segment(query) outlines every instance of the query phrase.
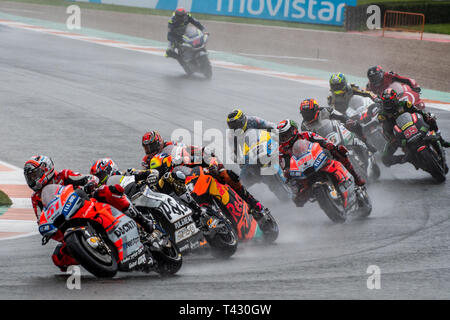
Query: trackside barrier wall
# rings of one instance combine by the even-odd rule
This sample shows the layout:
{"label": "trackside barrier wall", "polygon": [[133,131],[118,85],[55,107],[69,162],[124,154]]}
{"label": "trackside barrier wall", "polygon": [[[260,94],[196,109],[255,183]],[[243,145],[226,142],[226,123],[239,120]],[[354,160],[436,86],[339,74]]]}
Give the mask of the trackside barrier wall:
{"label": "trackside barrier wall", "polygon": [[344,22],[344,13],[347,6],[356,6],[357,0],[70,0],[73,1],[97,3],[120,5],[165,10],[174,10],[178,7],[184,7],[189,11],[195,13],[230,16],[237,17],[276,20],[304,23],[333,25],[342,26]]}

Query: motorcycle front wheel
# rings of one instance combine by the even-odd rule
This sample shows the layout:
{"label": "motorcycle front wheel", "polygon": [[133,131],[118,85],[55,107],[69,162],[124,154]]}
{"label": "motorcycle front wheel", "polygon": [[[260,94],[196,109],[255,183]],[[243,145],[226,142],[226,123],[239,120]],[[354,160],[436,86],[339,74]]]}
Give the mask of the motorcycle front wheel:
{"label": "motorcycle front wheel", "polygon": [[173,244],[171,240],[168,240],[168,244],[159,250],[157,251],[151,251],[152,255],[157,261],[157,265],[156,272],[164,276],[168,276],[173,275],[179,271],[182,265],[182,256],[177,246]]}
{"label": "motorcycle front wheel", "polygon": [[114,277],[118,270],[118,266],[116,260],[113,256],[112,253],[113,248],[98,235],[92,236],[100,239],[96,248],[89,244],[89,240],[84,237],[81,231],[75,231],[66,236],[65,240],[68,250],[72,257],[76,260],[87,270],[95,276],[101,278],[110,278]]}
{"label": "motorcycle front wheel", "polygon": [[211,79],[212,77],[212,68],[211,64],[207,55],[204,55],[199,58],[200,60],[201,71],[207,79]]}
{"label": "motorcycle front wheel", "polygon": [[329,218],[332,221],[336,223],[342,223],[346,221],[347,215],[345,210],[342,205],[338,203],[340,199],[341,195],[339,193],[336,189],[331,190],[327,184],[322,184],[314,188],[314,195],[318,203],[321,208]]}

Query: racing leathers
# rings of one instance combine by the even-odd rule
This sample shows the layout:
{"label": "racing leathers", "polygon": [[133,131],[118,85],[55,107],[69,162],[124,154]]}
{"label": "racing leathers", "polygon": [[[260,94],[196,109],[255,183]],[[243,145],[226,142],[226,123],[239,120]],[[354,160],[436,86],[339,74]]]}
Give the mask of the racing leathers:
{"label": "racing leathers", "polygon": [[168,31],[167,38],[169,42],[169,46],[166,52],[166,57],[172,57],[178,60],[179,56],[175,50],[177,48],[178,48],[183,41],[183,36],[186,30],[186,28],[189,23],[193,25],[202,31],[205,31],[205,27],[196,19],[190,14],[192,13],[187,13],[187,19],[182,21],[178,21],[175,17],[175,13],[169,20],[168,25]]}
{"label": "racing leathers", "polygon": [[307,121],[303,120],[301,124],[301,131],[309,131],[316,132],[320,127],[321,120],[329,119],[332,120],[337,120],[345,124],[345,127],[350,131],[356,134],[360,140],[364,142],[369,150],[374,153],[378,150],[371,144],[370,144],[363,132],[363,129],[360,123],[351,119],[346,115],[341,113],[333,108],[321,108],[318,118],[313,121]]}
{"label": "racing leathers", "polygon": [[346,112],[349,107],[349,105],[353,96],[358,96],[371,98],[374,102],[377,96],[373,93],[365,90],[360,89],[359,87],[354,84],[347,84],[346,88],[343,94],[336,95],[332,92],[327,98],[328,105],[334,108],[341,113],[346,114]]}
{"label": "racing leathers", "polygon": [[421,91],[420,87],[414,79],[401,76],[391,71],[389,72],[384,72],[383,76],[383,80],[377,85],[371,82],[367,83],[366,90],[370,91],[377,95],[377,96],[381,96],[384,90],[388,88],[393,82],[400,82],[406,84],[410,86],[413,91],[419,92]]}
{"label": "racing leathers", "polygon": [[[208,169],[209,173],[221,183],[227,184],[235,190],[249,205],[252,211],[259,212],[264,209],[263,208],[262,204],[252,196],[242,184],[238,175],[233,171],[224,167],[223,163],[220,162],[212,150],[206,147],[201,148],[197,146],[189,146],[179,143],[169,141],[164,143],[164,147],[161,152],[172,156],[172,161],[174,166],[181,165],[192,167],[197,166],[201,166]],[[147,154],[143,159],[142,164],[144,168],[150,168],[151,157]]]}
{"label": "racing leathers", "polygon": [[[139,218],[142,216],[131,204],[125,195],[123,194],[124,190],[120,185],[110,186],[102,185],[97,188],[98,184],[98,179],[94,176],[81,174],[68,169],[55,173],[54,179],[48,183],[59,184],[64,186],[71,185],[82,188],[88,193],[92,193],[89,196],[101,202],[108,203],[126,214],[131,218],[135,220],[149,232],[153,231],[153,224],[149,223],[145,220]],[[57,241],[61,242],[55,249],[52,255],[52,259],[54,263],[61,271],[65,271],[68,266],[78,264],[76,260],[69,255],[62,233],[59,231],[51,238]],[[33,208],[38,219],[43,209],[43,205],[41,197],[41,191],[33,192],[32,199]]]}
{"label": "racing leathers", "polygon": [[383,152],[382,159],[384,165],[388,167],[395,164],[407,162],[407,157],[404,155],[393,155],[400,146],[400,142],[395,137],[393,132],[397,117],[405,112],[421,114],[424,120],[430,127],[430,129],[436,131],[439,135],[440,141],[443,146],[447,148],[450,147],[450,143],[449,143],[443,139],[439,132],[435,117],[430,113],[419,109],[414,106],[408,101],[399,101],[395,113],[388,113],[382,109],[378,114],[378,120],[382,126],[384,135],[387,141]]}
{"label": "racing leathers", "polygon": [[[55,172],[53,179],[48,184],[54,184],[79,186],[83,186],[96,180],[91,175],[83,175],[68,169],[65,169],[59,172]],[[79,264],[75,259],[71,257],[67,250],[66,244],[64,241],[63,235],[59,230],[52,238],[57,241],[58,241],[63,243],[57,245],[52,255],[52,262],[64,272],[68,266]],[[31,197],[34,212],[38,221],[44,208],[41,196],[42,188],[41,190],[34,192]]]}
{"label": "racing leathers", "polygon": [[227,141],[233,153],[232,158],[233,162],[238,163],[241,169],[240,176],[240,180],[244,182],[247,186],[249,186],[257,182],[251,177],[255,175],[252,172],[253,165],[249,164],[242,163],[240,154],[243,149],[243,146],[239,145],[239,135],[242,134],[244,135],[250,131],[248,130],[253,130],[257,133],[257,130],[266,130],[268,131],[276,129],[276,124],[273,123],[256,116],[247,116],[247,122],[244,134],[238,130],[230,130],[227,137]]}
{"label": "racing leathers", "polygon": [[[333,157],[344,165],[346,169],[350,172],[355,179],[355,183],[360,186],[364,185],[365,181],[356,173],[347,155],[348,151],[344,146],[336,146],[328,140],[313,132],[307,131],[297,132],[295,137],[284,144],[280,144],[279,151],[279,157],[280,165],[283,171],[284,176],[289,180],[290,177],[289,172],[289,165],[292,154],[292,148],[296,141],[300,139],[304,139],[314,143],[318,143],[323,148],[329,151]],[[297,206],[303,206],[309,197],[304,191],[305,191],[309,188],[307,180],[304,180],[302,188],[296,193],[296,197],[294,200]]]}

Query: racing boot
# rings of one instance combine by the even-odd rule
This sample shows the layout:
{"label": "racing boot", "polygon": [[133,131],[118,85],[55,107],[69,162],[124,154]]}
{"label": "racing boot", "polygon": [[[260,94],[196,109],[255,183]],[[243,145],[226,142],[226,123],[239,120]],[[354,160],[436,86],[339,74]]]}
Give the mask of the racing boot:
{"label": "racing boot", "polygon": [[132,205],[130,204],[129,208],[123,212],[127,215],[127,216],[131,218],[135,221],[149,234],[151,234],[154,230],[156,226],[155,222],[151,219],[150,219],[145,216],[140,212]]}
{"label": "racing boot", "polygon": [[365,179],[364,179],[358,175],[350,161],[348,157],[346,157],[342,162],[346,169],[351,173],[355,180],[355,184],[359,186],[364,186],[366,183]]}
{"label": "racing boot", "polygon": [[63,272],[66,272],[68,267],[72,265],[79,265],[79,264],[68,252],[66,245],[66,243],[62,243],[57,246],[56,247],[52,255],[52,260],[57,267]]}

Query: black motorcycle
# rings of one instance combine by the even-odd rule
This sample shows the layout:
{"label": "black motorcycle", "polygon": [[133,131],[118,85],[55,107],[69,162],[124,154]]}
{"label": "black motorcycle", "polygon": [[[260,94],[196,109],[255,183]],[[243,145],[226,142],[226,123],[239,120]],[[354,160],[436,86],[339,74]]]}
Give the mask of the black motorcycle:
{"label": "black motorcycle", "polygon": [[400,142],[405,154],[405,161],[411,162],[416,168],[419,168],[431,174],[436,181],[441,183],[445,181],[448,168],[446,161],[445,151],[439,140],[439,136],[435,131],[430,130],[430,126],[426,123],[421,115],[417,113],[402,113],[396,120],[396,124],[393,131],[395,136]]}
{"label": "black motorcycle", "polygon": [[209,80],[212,76],[212,68],[208,57],[208,53],[206,49],[206,45],[209,36],[193,26],[188,26],[183,37],[183,42],[176,49],[178,55],[177,60],[183,68],[188,76],[189,76],[196,72],[201,73]]}

